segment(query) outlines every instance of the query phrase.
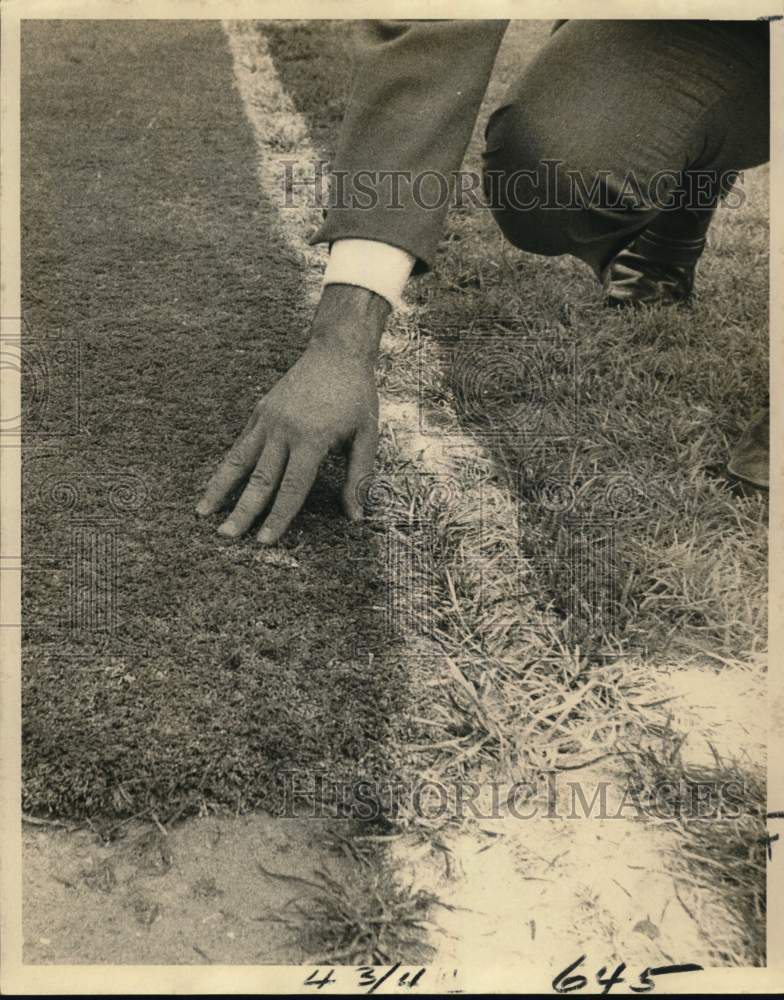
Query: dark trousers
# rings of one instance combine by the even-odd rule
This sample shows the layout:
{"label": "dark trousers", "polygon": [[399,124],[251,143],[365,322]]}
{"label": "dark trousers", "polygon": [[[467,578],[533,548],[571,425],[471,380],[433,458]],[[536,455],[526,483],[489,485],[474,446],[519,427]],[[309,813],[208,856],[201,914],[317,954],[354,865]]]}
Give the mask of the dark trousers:
{"label": "dark trousers", "polygon": [[502,105],[491,116],[486,131],[484,190],[496,219],[507,238],[523,250],[544,255],[574,254],[600,274],[613,257],[643,230],[655,249],[658,234],[666,239],[668,260],[681,248],[685,259],[699,255],[716,204],[730,189],[738,171],[763,163],[769,158],[769,39],[767,25],[759,22],[629,21],[568,21],[560,27],[511,88]]}

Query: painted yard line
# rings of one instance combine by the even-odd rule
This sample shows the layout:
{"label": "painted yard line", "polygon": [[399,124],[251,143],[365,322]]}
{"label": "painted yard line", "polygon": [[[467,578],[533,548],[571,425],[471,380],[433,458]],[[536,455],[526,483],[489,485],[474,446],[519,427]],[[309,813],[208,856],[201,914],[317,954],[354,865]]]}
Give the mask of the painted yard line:
{"label": "painted yard line", "polygon": [[286,176],[286,166],[294,160],[306,167],[317,162],[318,158],[311,144],[306,121],[297,111],[281,83],[268,48],[267,40],[255,22],[225,20],[222,24],[233,60],[235,82],[259,150],[256,162],[256,172],[262,192],[279,211],[279,220],[288,244],[303,261],[303,281],[314,304],[318,301],[321,275],[328,255],[324,246],[309,246],[304,234],[314,230],[320,219],[319,210],[306,205],[286,204],[284,184]]}

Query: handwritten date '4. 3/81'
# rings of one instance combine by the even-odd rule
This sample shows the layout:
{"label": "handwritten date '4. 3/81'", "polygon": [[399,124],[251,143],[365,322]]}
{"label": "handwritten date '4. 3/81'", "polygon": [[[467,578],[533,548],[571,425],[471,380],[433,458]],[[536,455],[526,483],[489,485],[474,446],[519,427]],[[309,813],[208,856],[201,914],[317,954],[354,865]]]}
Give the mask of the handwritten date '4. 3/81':
{"label": "handwritten date '4. 3/81'", "polygon": [[[369,995],[385,985],[394,985],[400,988],[412,988],[418,985],[425,973],[425,967],[413,971],[401,971],[401,963],[397,963],[387,969],[370,966],[355,967],[356,980],[353,984],[355,988],[361,989],[365,988]],[[319,990],[336,985],[335,968],[331,968],[325,975],[321,975],[321,970],[317,969],[308,976],[303,985],[314,987]]]}
{"label": "handwritten date '4. 3/81'", "polygon": [[[623,974],[626,970],[626,964],[621,962],[609,976],[607,967],[600,968],[596,973],[596,984],[602,987],[600,995],[608,995],[613,987],[624,983],[632,993],[648,993],[655,989],[655,977],[685,972],[702,971],[702,966],[690,963],[647,968],[638,974],[636,986],[624,978]],[[588,976],[575,971],[585,963],[586,956],[582,955],[554,978],[551,984],[556,993],[562,994],[575,992],[585,989],[588,984]]]}

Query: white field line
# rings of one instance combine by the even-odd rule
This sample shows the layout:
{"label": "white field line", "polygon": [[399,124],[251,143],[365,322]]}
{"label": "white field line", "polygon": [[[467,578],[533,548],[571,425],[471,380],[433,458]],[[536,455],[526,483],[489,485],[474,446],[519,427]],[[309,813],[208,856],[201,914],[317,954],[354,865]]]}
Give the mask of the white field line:
{"label": "white field line", "polygon": [[[291,251],[302,259],[302,282],[314,306],[318,300],[327,249],[308,245],[307,237],[320,223],[320,209],[306,205],[286,204],[284,184],[286,166],[293,161],[301,165],[305,178],[319,159],[310,141],[307,123],[284,90],[276,72],[262,28],[253,21],[223,21],[223,25],[233,59],[235,82],[257,142],[256,170],[260,188],[271,204],[278,207],[278,223]],[[461,498],[470,506],[479,504],[502,538],[517,539],[517,507],[510,494],[488,481],[482,470],[490,470],[490,461],[473,438],[451,436],[448,449],[438,437],[418,433],[419,401],[380,396],[380,422],[393,439],[402,464],[422,475],[453,475],[469,458],[476,477],[476,486],[460,477]],[[596,870],[602,876],[590,887],[599,907],[620,917],[618,902],[605,891],[617,873],[620,882],[629,877],[624,858],[647,857],[655,866],[664,852],[657,831],[646,824],[624,823],[610,825],[620,836],[598,835],[592,822],[562,824],[547,821],[506,826],[507,852],[519,841],[519,850],[530,851],[532,843],[544,858],[553,843],[579,860],[578,871]],[[533,902],[525,896],[531,883],[519,880],[517,866],[506,867],[495,862],[495,868],[503,871],[503,900],[484,900],[495,912],[480,914],[479,926],[469,931],[485,941],[488,926],[499,932],[500,953],[492,958],[519,958],[517,928],[521,910]],[[489,864],[471,872],[473,885],[459,884],[447,889],[456,904],[471,903],[470,898],[494,872],[493,852],[480,854]],[[392,853],[393,863],[427,881],[427,869],[406,846],[398,844]],[[669,882],[662,871],[660,882],[643,889],[650,906],[670,907]],[[669,940],[691,940],[690,960],[697,958],[698,930],[679,919],[670,928]],[[467,876],[478,855],[468,836],[457,834],[451,843],[455,854],[464,853]],[[394,355],[398,338],[405,338],[405,324],[394,321],[381,346]],[[612,944],[614,931],[598,925],[591,930],[597,947]],[[558,954],[564,954],[561,931],[571,916],[561,910],[563,921],[557,924],[554,945]],[[466,934],[452,928],[457,935],[455,961],[468,955],[460,949],[468,947]],[[563,906],[575,911],[570,920],[576,921],[578,908],[569,890]],[[503,943],[504,927],[515,927],[514,940]],[[524,612],[512,594],[508,597],[518,616]],[[716,931],[724,923],[721,912],[714,915]],[[578,944],[586,929],[574,928]],[[585,768],[579,774],[588,782],[592,776]],[[487,961],[485,944],[477,960]],[[654,948],[651,958],[655,963],[660,957]],[[650,678],[654,692],[659,686],[655,678]],[[481,550],[471,555],[482,560]]]}
{"label": "white field line", "polygon": [[304,169],[317,162],[317,156],[310,142],[307,124],[283,89],[270,54],[266,38],[253,21],[223,21],[223,26],[233,59],[235,81],[248,119],[252,127],[259,152],[256,161],[257,178],[264,194],[276,208],[289,245],[303,260],[303,280],[314,303],[318,301],[320,277],[328,255],[324,246],[309,246],[304,235],[314,230],[319,220],[318,210],[304,204],[286,205],[284,187],[286,164],[295,159]]}

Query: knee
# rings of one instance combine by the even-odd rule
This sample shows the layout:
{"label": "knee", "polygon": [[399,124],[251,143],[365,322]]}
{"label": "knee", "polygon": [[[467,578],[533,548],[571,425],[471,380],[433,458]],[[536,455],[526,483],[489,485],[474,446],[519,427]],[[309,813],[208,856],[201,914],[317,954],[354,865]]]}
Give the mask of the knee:
{"label": "knee", "polygon": [[501,107],[491,116],[485,133],[486,143],[483,159],[483,184],[486,201],[505,237],[516,246],[528,252],[545,255],[557,255],[573,251],[569,234],[571,227],[573,207],[569,205],[570,191],[567,183],[568,169],[557,157],[559,144],[556,123],[531,119],[519,103]]}

